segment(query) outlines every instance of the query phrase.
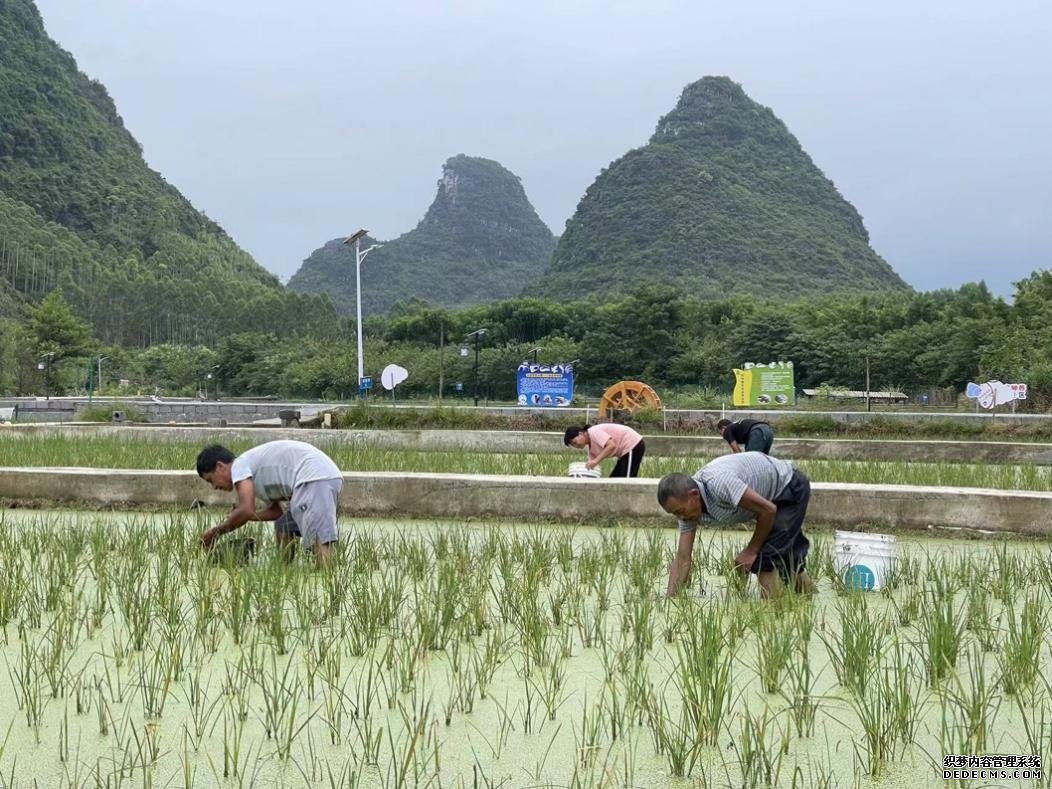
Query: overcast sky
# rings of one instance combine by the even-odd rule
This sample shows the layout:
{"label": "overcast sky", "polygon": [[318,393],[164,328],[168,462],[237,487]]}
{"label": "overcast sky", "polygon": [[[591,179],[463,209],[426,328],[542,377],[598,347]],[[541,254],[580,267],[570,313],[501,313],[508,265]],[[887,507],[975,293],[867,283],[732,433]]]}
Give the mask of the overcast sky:
{"label": "overcast sky", "polygon": [[913,286],[926,290],[983,278],[1001,295],[1032,270],[1052,266],[1052,10],[1046,0],[922,2],[808,2],[611,1],[445,2],[302,0],[298,3],[241,0],[36,0],[51,36],[74,55],[83,71],[105,84],[150,163],[263,264],[285,279],[321,243],[362,226],[387,239],[413,228],[433,198],[443,160],[458,153],[494,158],[518,175],[543,220],[558,234],[600,168],[649,137],[659,117],[673,106],[683,86],[705,75],[726,75],[741,83],[750,97],[772,108],[863,217],[876,250]]}

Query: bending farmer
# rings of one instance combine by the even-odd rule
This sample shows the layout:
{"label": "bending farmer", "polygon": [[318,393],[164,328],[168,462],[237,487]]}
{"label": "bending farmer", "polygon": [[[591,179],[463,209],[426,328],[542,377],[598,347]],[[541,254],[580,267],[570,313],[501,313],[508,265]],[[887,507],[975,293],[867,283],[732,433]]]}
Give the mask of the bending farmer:
{"label": "bending farmer", "polygon": [[574,426],[567,428],[564,434],[564,445],[580,449],[587,449],[589,458],[585,465],[589,469],[594,469],[606,458],[615,456],[619,459],[609,477],[637,477],[641,461],[645,452],[645,446],[642,436],[634,430],[624,425],[610,423],[591,426]]}
{"label": "bending farmer", "polygon": [[807,477],[786,462],[755,451],[717,457],[691,477],[676,473],[663,476],[658,487],[658,502],[665,511],[680,518],[680,535],[677,551],[670,570],[667,593],[674,596],[689,579],[696,530],[699,523],[730,524],[756,520],[754,532],[747,546],[737,555],[735,563],[739,570],[757,574],[762,597],[771,597],[784,583],[803,593],[813,591],[813,585],[805,570],[809,542],[802,530],[810,493],[810,483]]}
{"label": "bending farmer", "polygon": [[774,439],[773,430],[769,424],[762,421],[747,419],[736,421],[721,419],[717,424],[717,429],[735,454],[745,451],[758,451],[769,455]]}
{"label": "bending farmer", "polygon": [[[202,545],[209,550],[219,536],[236,530],[250,520],[274,521],[275,538],[282,549],[299,537],[304,548],[314,550],[319,563],[327,563],[338,538],[337,503],[343,482],[341,471],[326,454],[312,445],[298,441],[281,440],[261,444],[237,456],[221,445],[211,445],[201,451],[196,460],[198,475],[217,490],[237,490],[238,503],[221,524],[201,534]],[[265,508],[256,512],[255,502],[258,498]]]}

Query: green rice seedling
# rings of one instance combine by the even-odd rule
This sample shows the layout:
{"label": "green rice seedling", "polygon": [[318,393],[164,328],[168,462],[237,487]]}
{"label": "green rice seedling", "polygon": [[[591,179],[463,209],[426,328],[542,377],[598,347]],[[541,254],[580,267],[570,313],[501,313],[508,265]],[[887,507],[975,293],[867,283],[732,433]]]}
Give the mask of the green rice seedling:
{"label": "green rice seedling", "polygon": [[586,768],[592,764],[600,748],[600,742],[602,737],[604,717],[601,704],[589,705],[586,694],[581,711],[581,721],[580,726],[574,725],[575,751],[577,755],[577,765]]}
{"label": "green rice seedling", "polygon": [[789,705],[789,711],[798,737],[811,737],[814,731],[815,721],[819,703],[815,693],[815,688],[817,677],[813,676],[809,652],[806,641],[799,641],[794,644],[793,653],[787,665],[788,689],[781,692]]}
{"label": "green rice seedling", "polygon": [[523,728],[523,733],[527,735],[534,733],[534,723],[540,720],[539,711],[535,709],[535,705],[539,700],[536,695],[535,686],[528,673],[523,673],[524,692],[522,702],[519,706],[520,712],[520,716]]}
{"label": "green rice seedling", "polygon": [[600,697],[599,707],[604,720],[604,725],[612,741],[616,741],[622,738],[627,727],[627,720],[629,716],[624,695],[619,683],[615,678],[604,682]]}
{"label": "green rice seedling", "polygon": [[920,723],[924,715],[924,677],[914,669],[913,661],[900,640],[896,636],[889,654],[889,663],[884,677],[885,681],[893,731],[897,741],[904,747],[915,741]]}
{"label": "green rice seedling", "polygon": [[726,584],[725,591],[726,599],[730,601],[745,600],[748,594],[749,575],[736,566],[735,562],[737,554],[737,549],[729,548],[723,552],[719,565],[719,572],[723,577]]}
{"label": "green rice seedling", "polygon": [[737,755],[741,774],[741,786],[745,788],[778,786],[783,766],[784,755],[788,752],[788,730],[778,725],[776,717],[766,705],[761,713],[755,715],[746,710],[740,717],[739,738],[731,740],[731,746]]}
{"label": "green rice seedling", "polygon": [[299,688],[295,688],[290,692],[288,702],[277,706],[274,721],[273,736],[275,743],[276,753],[279,759],[284,762],[289,760],[293,744],[317,713],[317,709],[310,712],[301,720],[296,719],[301,695]]}
{"label": "green rice seedling", "polygon": [[878,665],[886,642],[887,624],[885,618],[876,618],[870,614],[864,595],[857,591],[837,600],[837,609],[840,620],[840,630],[828,633],[820,631],[819,635],[825,645],[839,683],[857,693],[862,693]]}
{"label": "green rice seedling", "polygon": [[499,760],[508,741],[510,734],[514,729],[513,715],[515,710],[510,709],[508,694],[506,692],[504,704],[494,698],[494,706],[496,707],[498,716],[496,733],[492,740],[485,735],[472,721],[467,721],[468,725],[480,735],[490,749],[493,758]]}
{"label": "green rice seedling", "polygon": [[955,668],[964,630],[964,617],[955,607],[952,593],[929,593],[923,613],[918,621],[925,648],[924,658],[930,684],[933,688]]}
{"label": "green rice seedling", "polygon": [[616,570],[616,566],[608,561],[602,561],[598,566],[592,588],[596,595],[596,607],[598,611],[605,613],[610,609],[612,597],[612,591]]}
{"label": "green rice seedling", "polygon": [[912,583],[904,586],[904,591],[899,599],[894,600],[893,604],[899,624],[904,627],[908,626],[914,622],[919,615],[923,599],[923,592],[920,586]]}
{"label": "green rice seedling", "polygon": [[859,692],[852,695],[850,701],[860,725],[862,736],[854,742],[855,756],[865,773],[873,777],[878,777],[884,774],[888,762],[895,758],[896,726],[892,709],[894,704],[892,684],[888,671],[883,671],[866,684]]}
{"label": "green rice seedling", "polygon": [[565,701],[564,687],[566,678],[566,661],[556,643],[549,658],[541,670],[541,677],[537,680],[527,679],[534,682],[534,686],[546,712],[548,721],[554,721],[558,710]]}
{"label": "green rice seedling", "polygon": [[967,587],[967,601],[965,619],[965,628],[974,634],[984,651],[992,651],[996,643],[996,631],[993,612],[991,608],[989,587],[984,584],[972,584]]}
{"label": "green rice seedling", "polygon": [[251,674],[245,662],[243,653],[239,658],[236,666],[227,663],[224,668],[225,676],[223,688],[223,694],[226,701],[226,706],[234,712],[240,721],[247,721],[250,705],[250,694]]}
{"label": "green rice seedling", "polygon": [[574,596],[572,583],[569,577],[563,577],[556,588],[547,591],[548,609],[552,623],[556,628],[561,626],[569,619],[569,602]]}
{"label": "green rice seedling", "polygon": [[995,562],[992,575],[992,585],[994,596],[1006,606],[1011,605],[1018,590],[1026,584],[1019,557],[1009,550],[1008,541],[1002,540],[998,544],[994,551]]}
{"label": "green rice seedling", "polygon": [[379,756],[383,740],[383,730],[379,727],[371,716],[358,716],[353,721],[360,748],[362,760],[366,766],[379,767]]}
{"label": "green rice seedling", "polygon": [[652,594],[635,594],[625,600],[625,618],[628,629],[632,635],[632,647],[638,654],[643,655],[652,650],[654,645],[655,613],[656,601]]}
{"label": "green rice seedling", "polygon": [[982,649],[974,643],[966,658],[967,682],[958,674],[954,675],[953,682],[948,682],[942,693],[955,708],[954,718],[963,730],[961,734],[969,749],[956,753],[987,753],[990,731],[993,727],[1000,704],[1000,699],[996,692],[996,683],[987,683]]}
{"label": "green rice seedling", "polygon": [[679,779],[688,776],[696,763],[698,754],[703,743],[700,731],[693,726],[687,713],[682,709],[677,717],[671,712],[665,693],[659,697],[651,692],[648,698],[648,717],[657,753],[666,757],[670,773]]}
{"label": "green rice seedling", "polygon": [[723,635],[724,610],[718,606],[712,604],[701,607],[695,616],[688,620],[689,624],[676,647],[674,676],[677,681],[677,695],[682,698],[684,717],[703,745],[714,745],[722,722],[729,711],[731,703],[733,650],[729,648]]}
{"label": "green rice seedling", "polygon": [[70,676],[70,664],[73,658],[73,649],[75,645],[69,631],[72,621],[63,613],[59,612],[38,644],[37,658],[41,664],[41,671],[49,686],[51,698],[64,697]]}
{"label": "green rice seedling", "polygon": [[385,786],[400,789],[410,787],[428,787],[437,780],[437,769],[432,772],[427,765],[437,757],[438,749],[437,736],[432,729],[428,735],[428,723],[430,719],[430,701],[421,700],[408,707],[399,701],[399,711],[405,731],[405,736],[396,738],[393,727],[389,725],[387,729],[389,747],[393,757],[385,777]]}
{"label": "green rice seedling", "polygon": [[[1050,699],[1052,688],[1044,677],[1045,693],[1038,703],[1019,694],[1012,697],[1018,709],[1023,731],[1019,742],[1024,745],[1020,749],[1023,753],[1043,756],[1052,753],[1052,705]],[[1042,769],[1040,778],[1034,779],[1033,784],[1043,788],[1052,787],[1052,775],[1048,769]]]}
{"label": "green rice seedling", "polygon": [[757,670],[764,693],[776,693],[782,685],[782,679],[788,665],[792,659],[795,644],[798,643],[798,632],[793,620],[785,618],[777,612],[767,612],[759,617],[756,628],[758,643],[758,657]]}
{"label": "green rice seedling", "polygon": [[475,675],[477,679],[479,698],[485,700],[488,694],[488,690],[498,669],[508,657],[506,649],[507,641],[502,627],[498,625],[487,632],[484,646],[480,649],[476,648],[472,653],[471,659],[475,669]]}
{"label": "green rice seedling", "polygon": [[173,676],[170,654],[159,647],[155,649],[149,649],[141,654],[138,661],[138,687],[144,715],[148,720],[162,717],[171,688]]}
{"label": "green rice seedling", "polygon": [[[0,566],[0,630],[5,646],[8,642],[7,637],[7,627],[14,617],[15,612],[22,610],[23,585],[21,581],[24,571],[24,559],[21,553],[12,552],[3,555],[3,562]],[[0,519],[0,528],[3,524]]]}
{"label": "green rice seedling", "polygon": [[224,602],[220,609],[224,616],[226,625],[235,644],[241,645],[246,637],[252,602],[251,591],[243,575],[236,571],[229,576],[229,582]]}
{"label": "green rice seedling", "polygon": [[270,652],[269,664],[258,667],[250,664],[244,669],[259,688],[262,694],[263,714],[260,718],[267,739],[273,739],[290,714],[298,702],[298,679],[293,671],[293,657],[284,660],[284,667],[279,671],[276,653]]}
{"label": "green rice seedling", "polygon": [[604,639],[606,635],[606,622],[607,610],[596,605],[588,608],[582,612],[576,623],[579,635],[584,649],[592,648],[598,640]]}
{"label": "green rice seedling", "polygon": [[833,543],[827,531],[816,531],[808,535],[811,542],[811,549],[808,555],[809,570],[815,578],[832,578],[837,575],[834,568],[833,551]]}
{"label": "green rice seedling", "polygon": [[347,714],[348,696],[344,687],[337,687],[327,682],[323,684],[322,691],[323,710],[322,717],[328,731],[331,744],[335,746],[343,745],[343,726],[344,718]]}
{"label": "green rice seedling", "polygon": [[184,734],[189,736],[195,751],[199,749],[205,733],[222,710],[221,705],[223,698],[223,694],[218,694],[213,698],[209,698],[210,679],[204,680],[202,666],[198,665],[195,671],[188,674],[186,686],[182,689],[185,706],[188,711],[189,720],[184,725]]}
{"label": "green rice seedling", "polygon": [[16,705],[25,714],[27,726],[33,730],[36,743],[40,744],[40,729],[48,699],[43,690],[42,673],[39,662],[37,648],[29,642],[28,638],[22,636],[20,647],[20,656],[14,667],[8,662],[8,673],[16,693]]}
{"label": "green rice seedling", "polygon": [[1014,603],[1010,603],[1006,606],[1007,634],[998,657],[1000,665],[1002,688],[1010,695],[1016,695],[1028,691],[1033,687],[1039,671],[1041,647],[1044,642],[1046,624],[1045,615],[1036,597],[1032,595],[1024,602],[1020,616],[1016,619]]}
{"label": "green rice seedling", "polygon": [[360,767],[353,755],[344,762],[344,766],[338,775],[333,773],[331,766],[327,761],[326,765],[326,783],[327,789],[360,789],[363,773]]}

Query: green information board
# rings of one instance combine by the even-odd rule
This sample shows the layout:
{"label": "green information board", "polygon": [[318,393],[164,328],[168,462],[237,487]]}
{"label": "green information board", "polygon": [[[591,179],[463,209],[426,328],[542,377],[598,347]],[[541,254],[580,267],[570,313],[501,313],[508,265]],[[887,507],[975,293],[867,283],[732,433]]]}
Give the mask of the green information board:
{"label": "green information board", "polygon": [[769,364],[746,364],[744,369],[734,369],[736,381],[732,401],[734,406],[795,406],[795,387],[793,362],[777,362]]}

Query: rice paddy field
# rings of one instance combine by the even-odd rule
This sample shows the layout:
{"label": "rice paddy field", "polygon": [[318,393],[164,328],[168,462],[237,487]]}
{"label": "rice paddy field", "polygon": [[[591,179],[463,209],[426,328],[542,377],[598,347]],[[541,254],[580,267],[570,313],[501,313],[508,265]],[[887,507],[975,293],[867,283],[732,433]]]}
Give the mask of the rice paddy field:
{"label": "rice paddy field", "polygon": [[[113,437],[85,437],[59,436],[22,439],[0,436],[0,466],[77,466],[105,468],[192,469],[201,443],[130,440]],[[1047,491],[1052,490],[1052,466],[892,462],[875,461],[855,462],[819,460],[792,461],[815,481],[970,487]],[[555,476],[566,476],[569,462],[584,460],[584,452],[570,450],[544,455],[397,451],[358,446],[349,443],[325,448],[340,468],[347,471],[390,471]],[[656,478],[673,471],[692,473],[711,458],[662,457],[647,456],[641,466],[641,475]],[[237,454],[253,445],[247,442],[231,442],[229,448]],[[613,460],[605,462],[606,474],[613,467]]]}
{"label": "rice paddy field", "polygon": [[[137,514],[7,510],[0,520],[0,787],[480,787],[769,787],[1050,786],[1050,778],[947,783],[941,776],[945,754],[1039,755],[1052,753],[1052,654],[1048,633],[1052,594],[1052,549],[1048,542],[953,542],[900,537],[900,557],[886,591],[865,593],[845,589],[833,567],[830,535],[814,530],[809,568],[819,593],[760,602],[753,586],[730,568],[745,532],[705,531],[699,537],[690,592],[672,600],[662,597],[676,530],[539,526],[519,523],[344,522],[339,559],[320,571],[305,557],[279,558],[271,537],[256,523],[235,535],[256,537],[257,551],[202,554],[196,536],[222,513]],[[171,447],[166,462],[186,468],[189,448]],[[76,463],[39,456],[42,463]]]}

